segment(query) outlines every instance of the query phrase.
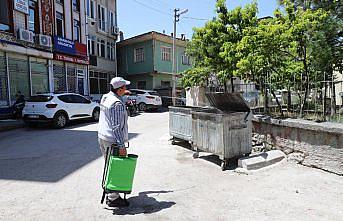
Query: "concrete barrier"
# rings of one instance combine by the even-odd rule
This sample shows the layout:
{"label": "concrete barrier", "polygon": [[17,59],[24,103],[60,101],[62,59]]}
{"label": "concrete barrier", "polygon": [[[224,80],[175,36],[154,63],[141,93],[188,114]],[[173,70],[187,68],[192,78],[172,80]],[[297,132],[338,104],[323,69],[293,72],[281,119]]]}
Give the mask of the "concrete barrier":
{"label": "concrete barrier", "polygon": [[255,117],[253,119],[253,132],[266,135],[270,135],[276,148],[283,150],[287,154],[298,152],[303,153],[304,158],[298,162],[304,165],[322,169],[336,174],[343,175],[343,124],[326,122],[324,123],[319,123],[298,119],[287,119],[283,120],[273,119],[266,117]]}

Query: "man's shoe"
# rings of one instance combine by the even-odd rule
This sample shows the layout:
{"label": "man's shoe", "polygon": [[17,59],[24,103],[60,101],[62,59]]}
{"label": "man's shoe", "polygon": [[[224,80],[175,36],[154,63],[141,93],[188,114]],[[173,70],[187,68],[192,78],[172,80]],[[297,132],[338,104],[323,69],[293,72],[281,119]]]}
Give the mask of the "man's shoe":
{"label": "man's shoe", "polygon": [[108,199],[106,200],[106,204],[110,207],[127,207],[129,206],[129,202],[128,202],[120,197],[119,197],[116,199],[111,201]]}

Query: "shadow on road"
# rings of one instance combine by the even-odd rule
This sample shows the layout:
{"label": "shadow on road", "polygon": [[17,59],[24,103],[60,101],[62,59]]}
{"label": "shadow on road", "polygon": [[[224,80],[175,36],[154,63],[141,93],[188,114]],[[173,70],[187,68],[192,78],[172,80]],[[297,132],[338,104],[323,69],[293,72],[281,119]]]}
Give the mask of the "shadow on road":
{"label": "shadow on road", "polygon": [[158,212],[164,209],[167,209],[171,207],[176,204],[175,202],[159,201],[154,198],[154,197],[148,195],[152,194],[156,194],[156,195],[173,192],[174,191],[148,191],[144,192],[140,192],[138,196],[135,196],[128,199],[129,203],[130,201],[130,205],[129,207],[110,209],[113,210],[113,215],[128,215],[145,214],[149,214]]}
{"label": "shadow on road", "polygon": [[[212,155],[200,156],[199,158],[215,164],[219,166],[220,167],[222,162],[217,155],[211,154]],[[238,166],[238,159],[236,158],[231,158],[233,159],[229,159],[228,164],[226,168],[226,170],[235,170]]]}
{"label": "shadow on road", "polygon": [[[56,182],[71,174],[91,162],[102,156],[98,144],[96,131],[91,131],[84,129],[78,127],[83,125],[71,126],[62,130],[47,130],[43,128],[31,129],[24,129],[21,131],[8,132],[4,139],[0,139],[0,179],[44,182]],[[129,133],[129,139],[139,135],[136,133]]]}

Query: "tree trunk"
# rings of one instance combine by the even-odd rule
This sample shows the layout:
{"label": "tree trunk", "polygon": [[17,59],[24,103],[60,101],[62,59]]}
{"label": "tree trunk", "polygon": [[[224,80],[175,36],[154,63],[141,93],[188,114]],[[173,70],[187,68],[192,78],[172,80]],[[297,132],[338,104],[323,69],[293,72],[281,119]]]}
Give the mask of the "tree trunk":
{"label": "tree trunk", "polygon": [[285,117],[284,116],[283,112],[282,107],[277,97],[276,96],[275,92],[273,91],[275,90],[271,90],[271,92],[273,96],[276,100],[278,106],[280,110],[281,117]]}
{"label": "tree trunk", "polygon": [[269,113],[268,101],[268,97],[267,84],[264,83],[264,113]]}
{"label": "tree trunk", "polygon": [[233,94],[234,90],[234,81],[232,76],[230,80],[231,80],[231,91]]}
{"label": "tree trunk", "polygon": [[292,103],[291,96],[291,91],[289,87],[288,89],[287,93],[288,91],[287,98],[287,111],[290,112],[291,106],[291,101]]}
{"label": "tree trunk", "polygon": [[327,104],[326,101],[327,89],[327,85],[325,81],[324,83],[324,87],[323,102],[323,120],[325,120],[326,112],[326,108]]}

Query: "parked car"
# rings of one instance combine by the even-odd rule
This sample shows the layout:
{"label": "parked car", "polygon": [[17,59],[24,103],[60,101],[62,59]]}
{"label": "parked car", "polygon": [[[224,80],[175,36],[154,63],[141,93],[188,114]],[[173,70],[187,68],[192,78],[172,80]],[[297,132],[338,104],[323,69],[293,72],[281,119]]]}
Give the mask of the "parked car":
{"label": "parked car", "polygon": [[51,122],[55,128],[62,128],[67,125],[68,121],[78,119],[91,118],[95,121],[98,121],[100,112],[99,104],[88,99],[81,95],[73,93],[62,93],[60,94],[49,93],[45,94],[40,94],[32,96],[27,100],[22,114],[24,122],[29,126],[32,126],[37,123],[44,122]]}
{"label": "parked car", "polygon": [[155,110],[159,109],[162,105],[162,100],[158,93],[156,91],[148,90],[134,89],[130,89],[131,95],[130,94],[128,98],[131,99],[135,99],[138,106],[139,110],[144,111],[148,110],[149,109],[155,109]]}

